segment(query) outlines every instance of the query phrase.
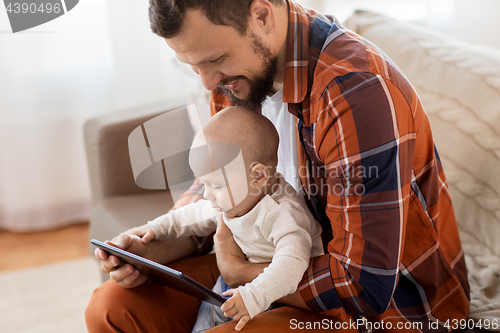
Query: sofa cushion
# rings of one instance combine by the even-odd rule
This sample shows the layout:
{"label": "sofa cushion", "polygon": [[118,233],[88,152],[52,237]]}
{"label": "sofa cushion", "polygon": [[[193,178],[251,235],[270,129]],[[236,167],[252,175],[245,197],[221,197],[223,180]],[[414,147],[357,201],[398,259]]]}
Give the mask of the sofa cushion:
{"label": "sofa cushion", "polygon": [[363,11],[358,11],[346,21],[346,26],[379,47],[392,58],[416,89],[430,120],[437,149],[443,164],[453,202],[468,267],[471,287],[471,317],[475,319],[496,318],[499,327],[500,323],[500,172],[500,50],[458,41],[414,24],[402,22],[379,14]]}
{"label": "sofa cushion", "polygon": [[100,240],[106,240],[111,239],[120,233],[131,228],[142,225],[155,218],[166,213],[172,208],[173,204],[172,196],[168,190],[154,193],[130,195],[119,196],[107,198],[95,204],[93,208],[92,215],[93,223],[90,230],[91,236]]}

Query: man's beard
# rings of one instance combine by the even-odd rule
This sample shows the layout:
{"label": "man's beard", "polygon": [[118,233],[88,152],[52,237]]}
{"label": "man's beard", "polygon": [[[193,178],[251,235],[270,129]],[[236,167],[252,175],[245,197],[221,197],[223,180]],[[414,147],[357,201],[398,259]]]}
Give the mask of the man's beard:
{"label": "man's beard", "polygon": [[249,87],[249,95],[247,99],[241,99],[235,96],[231,90],[225,88],[223,84],[219,83],[219,87],[223,90],[226,96],[229,97],[233,105],[245,107],[252,110],[255,110],[260,107],[268,95],[272,92],[274,81],[277,71],[278,57],[272,55],[270,49],[263,45],[257,36],[252,36],[253,38],[252,44],[254,52],[262,56],[263,60],[263,70],[260,74],[251,79],[241,76],[234,77],[237,79],[248,81]]}

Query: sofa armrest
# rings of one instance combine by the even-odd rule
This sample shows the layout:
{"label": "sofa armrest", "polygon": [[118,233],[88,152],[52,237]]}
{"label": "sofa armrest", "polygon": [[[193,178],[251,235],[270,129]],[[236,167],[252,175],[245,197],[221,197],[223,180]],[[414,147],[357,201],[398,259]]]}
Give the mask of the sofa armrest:
{"label": "sofa armrest", "polygon": [[[175,100],[170,100],[136,108],[100,115],[90,119],[84,124],[84,137],[89,176],[91,185],[92,199],[94,203],[98,202],[107,197],[145,193],[149,193],[153,190],[142,189],[136,185],[133,174],[129,155],[128,142],[128,137],[131,132],[146,121],[168,111],[182,107],[187,104],[183,98]],[[187,116],[179,120],[179,130],[193,131]],[[176,140],[179,136],[172,132],[172,140]]]}

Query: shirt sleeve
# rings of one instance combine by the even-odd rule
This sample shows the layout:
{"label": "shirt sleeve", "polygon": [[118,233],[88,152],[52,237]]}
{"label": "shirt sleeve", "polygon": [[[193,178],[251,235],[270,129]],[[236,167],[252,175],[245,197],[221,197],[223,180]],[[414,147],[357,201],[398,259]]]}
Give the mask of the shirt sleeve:
{"label": "shirt sleeve", "polygon": [[[181,195],[175,203],[173,209],[177,209],[184,206],[195,202],[203,198],[204,187],[200,180],[196,179],[191,187],[186,192]],[[196,236],[192,236],[192,239],[196,246],[196,255],[206,254],[211,251],[213,244],[213,234],[208,236],[202,236],[200,237]]]}
{"label": "shirt sleeve", "polygon": [[196,202],[179,208],[157,218],[152,221],[148,222],[148,224],[155,233],[157,239],[173,239],[181,237],[194,236],[205,236],[209,235],[216,230],[217,223],[216,222],[217,215],[221,214],[211,207],[210,203],[206,200],[200,200]]}
{"label": "shirt sleeve", "polygon": [[264,311],[275,301],[291,293],[295,292],[300,281],[309,264],[312,240],[311,241],[309,218],[305,212],[285,203],[270,211],[266,216],[262,226],[258,226],[261,230],[264,237],[275,246],[275,252],[269,266],[256,278],[251,282],[239,287],[240,294],[251,318]]}
{"label": "shirt sleeve", "polygon": [[346,319],[346,315],[376,316],[384,312],[388,307],[396,286],[403,244],[403,233],[407,220],[407,209],[409,200],[416,132],[411,108],[412,90],[403,92],[392,82],[378,75],[369,73],[353,73],[331,81],[317,103],[318,116],[316,122],[310,125],[315,136],[307,149],[315,164],[324,166],[324,177],[316,177],[313,185],[319,193],[331,226],[332,239],[328,244],[328,254],[312,259],[299,287],[300,292],[307,305],[313,310]]}

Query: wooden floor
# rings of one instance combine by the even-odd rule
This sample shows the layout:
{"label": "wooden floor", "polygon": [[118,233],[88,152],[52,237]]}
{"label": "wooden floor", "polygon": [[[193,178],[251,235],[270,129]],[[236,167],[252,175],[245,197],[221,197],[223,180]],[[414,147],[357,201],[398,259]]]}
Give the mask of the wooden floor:
{"label": "wooden floor", "polygon": [[32,233],[16,233],[4,231],[0,231],[0,272],[25,268],[67,260],[90,256],[88,235],[89,223],[81,223],[56,230]]}

